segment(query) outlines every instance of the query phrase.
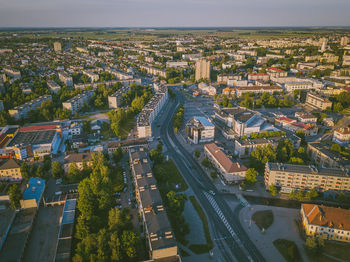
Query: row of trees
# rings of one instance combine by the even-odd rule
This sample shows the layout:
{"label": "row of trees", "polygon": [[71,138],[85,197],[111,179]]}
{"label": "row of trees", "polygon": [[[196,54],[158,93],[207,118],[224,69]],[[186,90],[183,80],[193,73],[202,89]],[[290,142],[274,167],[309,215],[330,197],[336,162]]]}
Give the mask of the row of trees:
{"label": "row of trees", "polygon": [[281,139],[276,147],[271,144],[264,146],[257,146],[253,152],[252,150],[250,161],[251,166],[260,172],[264,174],[265,166],[266,162],[278,162],[294,164],[305,164],[308,160],[305,148],[301,147],[296,151],[292,142],[288,139]]}
{"label": "row of trees", "polygon": [[75,236],[79,241],[76,247],[73,262],[82,261],[136,261],[137,257],[137,251],[141,245],[140,237],[133,229],[131,221],[131,217],[128,210],[120,210],[113,208],[114,204],[113,192],[113,183],[115,172],[112,172],[108,159],[102,154],[97,153],[92,155],[92,167],[90,175],[86,178],[82,180],[78,187],[79,197],[77,207],[79,211],[76,226],[76,232]]}
{"label": "row of trees", "polygon": [[174,122],[174,131],[177,132],[178,132],[178,131],[181,127],[183,123],[184,119],[184,109],[183,105],[180,105],[178,109],[176,114],[175,114],[173,118]]}
{"label": "row of trees", "polygon": [[294,100],[290,99],[286,94],[283,99],[278,99],[275,95],[271,95],[268,93],[263,93],[263,95],[259,98],[255,99],[248,94],[245,94],[244,99],[240,102],[240,106],[252,109],[253,108],[259,108],[263,106],[270,108],[281,107],[292,107],[294,104]]}
{"label": "row of trees", "polygon": [[277,137],[284,136],[286,133],[283,131],[263,131],[259,133],[251,133],[249,137],[247,136],[242,136],[241,140],[242,139],[245,140],[249,138],[251,139],[262,138]]}

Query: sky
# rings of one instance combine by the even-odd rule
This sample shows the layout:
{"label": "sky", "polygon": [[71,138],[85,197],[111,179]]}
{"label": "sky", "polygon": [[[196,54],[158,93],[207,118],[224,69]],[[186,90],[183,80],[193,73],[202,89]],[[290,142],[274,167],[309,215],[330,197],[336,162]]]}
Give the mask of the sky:
{"label": "sky", "polygon": [[231,0],[0,0],[0,27],[207,27],[230,26],[234,27],[265,26],[350,26],[350,0]]}

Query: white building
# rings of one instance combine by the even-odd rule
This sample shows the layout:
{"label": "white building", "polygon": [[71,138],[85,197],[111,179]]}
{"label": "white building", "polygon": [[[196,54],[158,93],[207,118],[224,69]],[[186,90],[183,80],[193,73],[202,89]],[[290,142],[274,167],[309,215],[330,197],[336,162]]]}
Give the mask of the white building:
{"label": "white building", "polygon": [[81,94],[79,94],[76,96],[62,103],[63,108],[70,110],[72,113],[73,114],[74,114],[80,111],[83,106],[84,105],[88,103],[91,97],[92,98],[94,95],[94,91],[92,90],[88,90]]}
{"label": "white building", "polygon": [[207,118],[196,116],[198,117],[194,117],[187,122],[186,127],[186,133],[188,138],[190,142],[196,144],[206,142],[210,142],[214,140],[215,132],[215,127]]}

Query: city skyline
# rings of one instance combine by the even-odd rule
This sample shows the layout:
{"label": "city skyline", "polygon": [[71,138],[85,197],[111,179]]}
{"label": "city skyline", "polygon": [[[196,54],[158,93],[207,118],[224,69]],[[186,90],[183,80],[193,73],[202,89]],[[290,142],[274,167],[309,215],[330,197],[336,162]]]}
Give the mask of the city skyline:
{"label": "city skyline", "polygon": [[198,0],[163,1],[155,0],[147,1],[137,0],[127,1],[123,0],[113,1],[109,0],[97,1],[81,1],[83,0],[52,2],[37,0],[29,2],[24,0],[8,1],[1,0],[0,21],[0,27],[141,27],[251,27],[258,27],[285,26],[289,27],[308,26],[350,26],[350,22],[348,18],[347,13],[350,8],[350,2],[345,0],[327,1],[323,0],[319,1],[315,0],[303,1],[299,0],[292,2],[270,0],[262,2],[257,0],[239,1],[222,0],[218,1]]}

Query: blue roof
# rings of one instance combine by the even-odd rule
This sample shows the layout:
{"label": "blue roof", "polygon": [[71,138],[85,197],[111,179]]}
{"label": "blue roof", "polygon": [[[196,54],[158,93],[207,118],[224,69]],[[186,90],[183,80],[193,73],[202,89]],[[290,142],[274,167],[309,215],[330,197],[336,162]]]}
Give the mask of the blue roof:
{"label": "blue roof", "polygon": [[194,118],[201,122],[202,125],[204,126],[208,126],[212,127],[214,126],[206,117],[196,116]]}
{"label": "blue roof", "polygon": [[45,188],[45,181],[44,179],[36,178],[32,178],[34,177],[30,178],[28,182],[28,186],[25,190],[22,196],[22,199],[25,200],[35,199],[37,203],[38,204],[41,198]]}

